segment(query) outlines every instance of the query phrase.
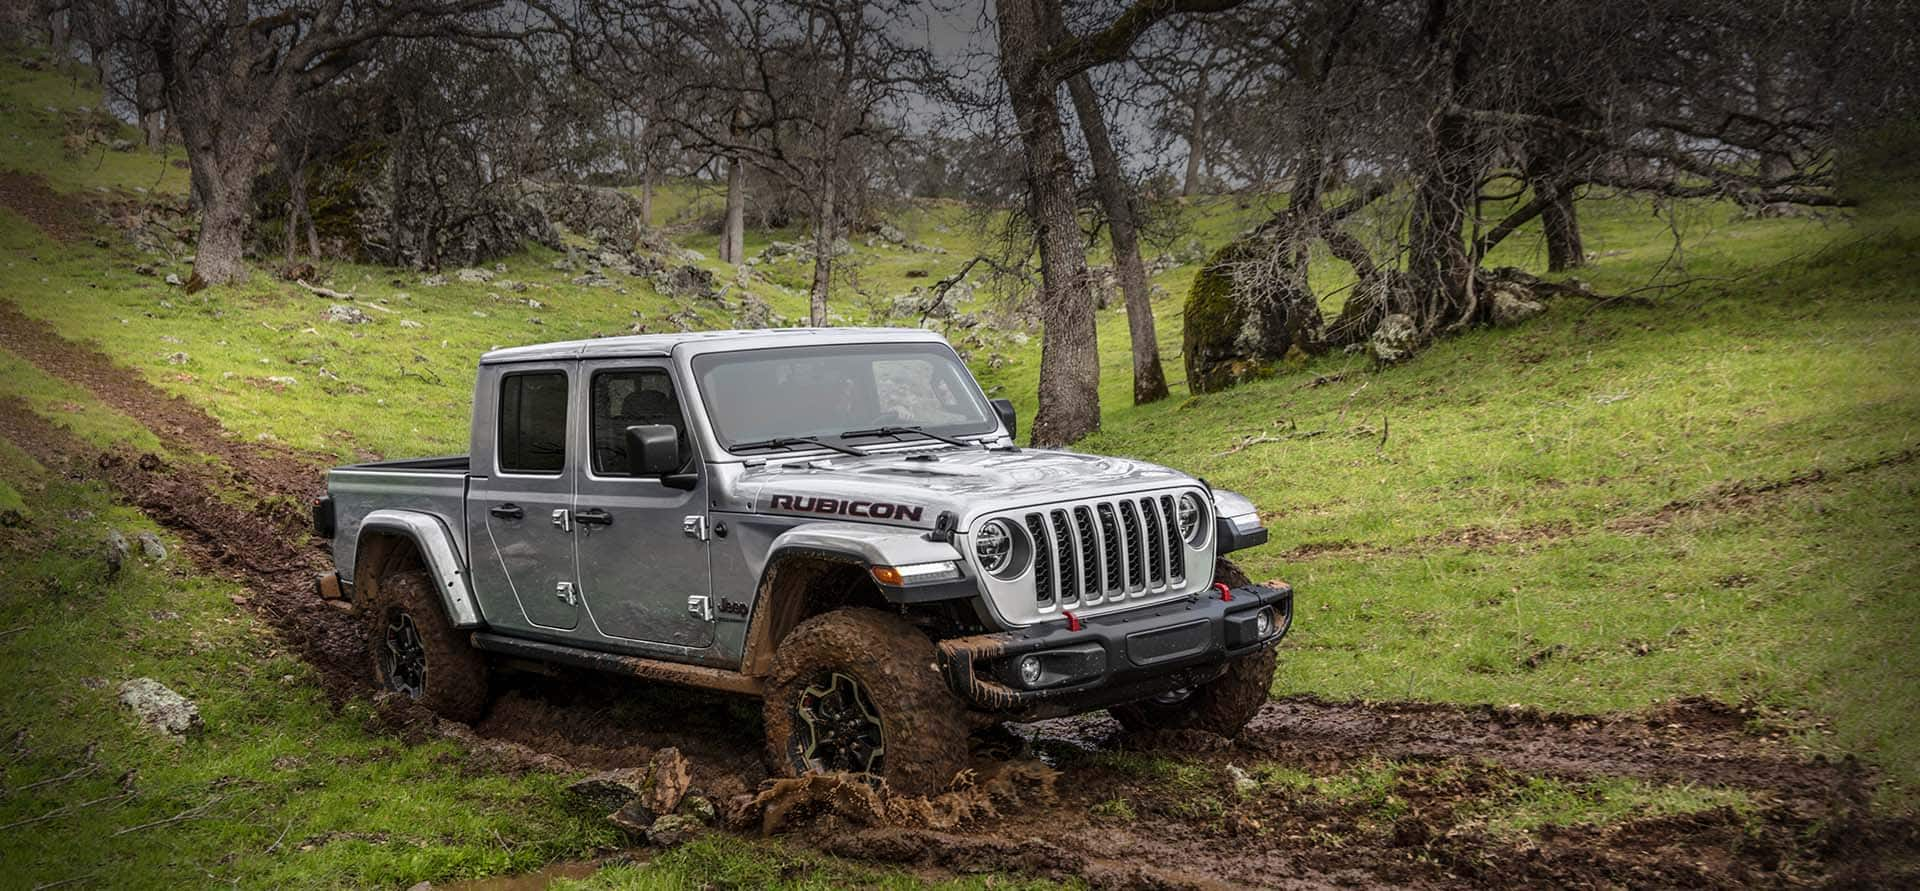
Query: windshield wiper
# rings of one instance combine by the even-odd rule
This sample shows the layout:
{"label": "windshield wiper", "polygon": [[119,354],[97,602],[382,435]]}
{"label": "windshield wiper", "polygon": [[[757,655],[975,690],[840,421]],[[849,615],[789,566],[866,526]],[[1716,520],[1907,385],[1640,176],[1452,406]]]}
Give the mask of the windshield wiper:
{"label": "windshield wiper", "polygon": [[858,457],[865,457],[869,453],[855,448],[831,443],[812,437],[778,437],[764,440],[733,444],[729,450],[736,451],[750,449],[773,448],[790,449],[798,445],[810,445],[831,450]]}
{"label": "windshield wiper", "polygon": [[874,428],[847,431],[840,434],[840,438],[847,439],[877,436],[889,436],[898,437],[905,434],[915,434],[957,446],[971,446],[979,444],[925,430],[919,426],[883,426]]}

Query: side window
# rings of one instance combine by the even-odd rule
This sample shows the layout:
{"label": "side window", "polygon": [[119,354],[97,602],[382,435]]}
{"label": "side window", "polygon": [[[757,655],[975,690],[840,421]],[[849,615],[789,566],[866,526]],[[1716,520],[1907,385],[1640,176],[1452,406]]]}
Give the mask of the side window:
{"label": "side window", "polygon": [[593,472],[600,476],[629,476],[624,431],[631,426],[666,425],[676,429],[682,457],[690,459],[689,437],[671,377],[664,369],[635,369],[597,373],[593,378],[591,390],[591,421],[593,449]]}
{"label": "side window", "polygon": [[565,443],[567,430],[568,376],[559,370],[508,374],[502,378],[498,415],[497,453],[501,472],[547,474],[562,472],[566,465]]}

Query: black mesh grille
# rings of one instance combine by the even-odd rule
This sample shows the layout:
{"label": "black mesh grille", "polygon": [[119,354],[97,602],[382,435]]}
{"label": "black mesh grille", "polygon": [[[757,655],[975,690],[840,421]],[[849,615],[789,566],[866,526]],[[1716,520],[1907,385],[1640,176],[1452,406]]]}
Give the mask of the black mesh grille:
{"label": "black mesh grille", "polygon": [[1095,530],[1092,511],[1084,506],[1077,506],[1073,511],[1076,539],[1081,554],[1081,586],[1084,597],[1096,597],[1101,593],[1100,578],[1101,562],[1100,542]]}
{"label": "black mesh grille", "polygon": [[1166,524],[1165,542],[1169,577],[1170,581],[1177,584],[1184,577],[1183,537],[1180,531],[1175,501],[1171,495],[1162,495],[1159,500],[1164,513]]}
{"label": "black mesh grille", "polygon": [[1128,589],[1133,590],[1144,587],[1146,582],[1144,571],[1143,552],[1137,506],[1131,501],[1122,501],[1119,507],[1126,550],[1126,577]]}
{"label": "black mesh grille", "polygon": [[1148,578],[1151,585],[1159,586],[1165,584],[1165,553],[1162,546],[1163,536],[1161,519],[1152,498],[1142,500],[1140,505],[1146,530],[1148,565]]}
{"label": "black mesh grille", "polygon": [[1075,599],[1079,588],[1077,577],[1078,573],[1078,562],[1075,558],[1072,534],[1066,512],[1062,510],[1054,510],[1049,514],[1054,533],[1059,577],[1059,596],[1063,599]]}
{"label": "black mesh grille", "polygon": [[1026,518],[1026,525],[1033,542],[1036,602],[1043,604],[1054,600],[1054,580],[1052,566],[1051,553],[1047,545],[1048,537],[1038,514],[1029,514]]}
{"label": "black mesh grille", "polygon": [[1122,590],[1126,587],[1122,569],[1122,553],[1118,520],[1111,504],[1103,502],[1097,506],[1105,568],[1105,589],[1110,592]]}

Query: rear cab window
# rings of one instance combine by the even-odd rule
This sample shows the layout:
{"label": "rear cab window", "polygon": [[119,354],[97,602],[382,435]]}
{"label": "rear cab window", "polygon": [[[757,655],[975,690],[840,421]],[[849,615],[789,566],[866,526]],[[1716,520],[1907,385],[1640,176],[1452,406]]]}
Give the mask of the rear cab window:
{"label": "rear cab window", "polygon": [[510,373],[502,377],[497,422],[496,454],[500,472],[513,474],[558,475],[565,469],[567,462],[566,444],[568,425],[568,375],[559,369]]}

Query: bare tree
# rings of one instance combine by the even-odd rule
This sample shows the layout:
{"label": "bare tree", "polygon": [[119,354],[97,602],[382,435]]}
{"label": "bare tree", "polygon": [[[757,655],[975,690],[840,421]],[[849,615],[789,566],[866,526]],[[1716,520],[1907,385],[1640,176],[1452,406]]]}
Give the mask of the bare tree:
{"label": "bare tree", "polygon": [[139,29],[124,37],[151,59],[151,68],[160,78],[170,123],[187,145],[193,198],[202,215],[193,276],[203,284],[227,283],[243,278],[245,241],[252,213],[252,190],[255,174],[273,155],[273,128],[287,117],[298,100],[366,61],[379,41],[435,35],[478,35],[482,30],[470,17],[498,6],[501,0],[326,0],[297,4],[270,3],[265,0],[139,0],[146,13],[135,17]]}
{"label": "bare tree", "polygon": [[1073,167],[1064,137],[1056,93],[1063,82],[1094,67],[1121,60],[1145,31],[1172,15],[1232,8],[1239,0],[1138,0],[1102,28],[1083,34],[1061,34],[1048,23],[1063,21],[1057,0],[996,0],[1000,54],[999,66],[1025,150],[1029,210],[1039,248],[1044,293],[1041,301],[1043,330],[1038,409],[1031,434],[1036,445],[1064,445],[1095,431],[1100,427],[1097,333],[1086,261],[1086,243],[1076,219]]}

